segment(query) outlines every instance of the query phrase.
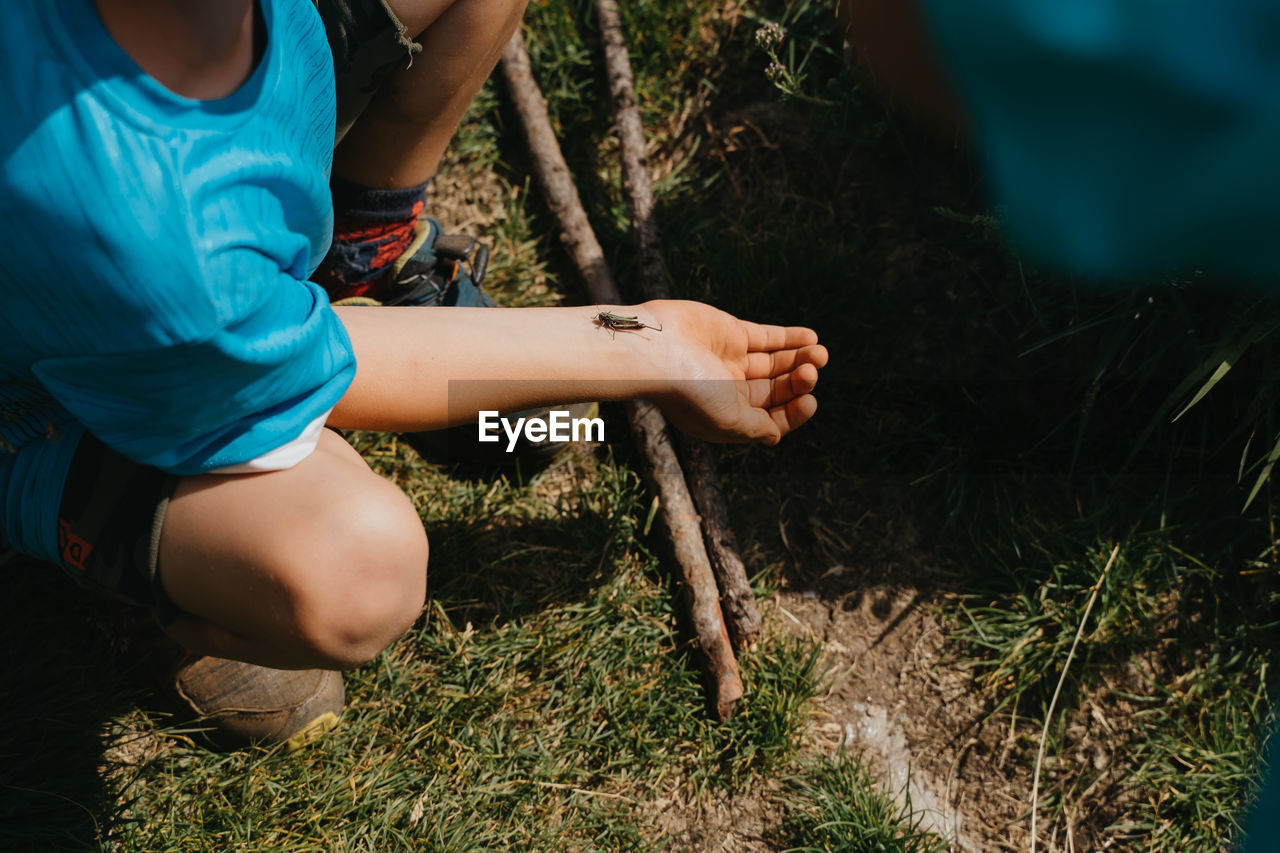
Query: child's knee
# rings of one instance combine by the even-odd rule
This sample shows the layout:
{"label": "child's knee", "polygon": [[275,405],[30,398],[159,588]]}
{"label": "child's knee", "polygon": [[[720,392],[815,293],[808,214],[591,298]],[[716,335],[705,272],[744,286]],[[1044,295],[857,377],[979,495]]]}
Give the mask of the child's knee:
{"label": "child's knee", "polygon": [[385,482],[386,488],[353,499],[315,519],[301,535],[309,539],[281,556],[285,590],[298,638],[313,653],[336,667],[358,666],[369,661],[411,627],[421,611],[425,597],[428,550],[427,536],[409,499]]}

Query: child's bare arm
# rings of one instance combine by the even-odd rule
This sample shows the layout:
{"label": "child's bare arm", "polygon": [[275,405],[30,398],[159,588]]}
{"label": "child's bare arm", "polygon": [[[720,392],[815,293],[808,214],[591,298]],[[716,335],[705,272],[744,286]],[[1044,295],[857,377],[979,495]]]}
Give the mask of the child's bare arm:
{"label": "child's bare arm", "polygon": [[654,328],[618,331],[601,325],[595,318],[606,306],[493,310],[489,309],[337,308],[351,338],[358,363],[356,379],[329,419],[332,426],[396,430],[432,429],[473,420],[480,409],[511,411],[542,405],[590,400],[652,399],[683,429],[714,441],[774,443],[812,416],[817,404],[811,393],[828,355],[811,330],[747,323],[700,303],[662,301],[616,310],[639,317]]}

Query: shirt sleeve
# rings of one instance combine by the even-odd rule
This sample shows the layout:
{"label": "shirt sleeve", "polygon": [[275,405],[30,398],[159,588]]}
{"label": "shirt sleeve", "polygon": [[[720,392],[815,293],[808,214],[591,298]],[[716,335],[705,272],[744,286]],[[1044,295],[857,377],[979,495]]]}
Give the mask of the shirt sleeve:
{"label": "shirt sleeve", "polygon": [[1280,253],[1275,251],[1274,225],[1280,218],[1280,174],[1274,153],[1280,149],[1280,4],[1261,0],[1043,0],[921,0],[929,28],[964,109],[1002,222],[1014,244],[1036,260],[1088,275],[1116,278],[1187,267],[1254,277],[1273,276],[1280,271]]}
{"label": "shirt sleeve", "polygon": [[[231,264],[215,264],[215,279],[234,274],[220,289],[215,282],[177,282],[176,288],[190,287],[196,303],[179,312],[181,322],[164,324],[153,311],[140,318],[135,310],[107,311],[85,337],[100,343],[98,350],[43,358],[31,366],[34,374],[60,403],[101,440],[136,461],[179,474],[193,474],[239,466],[261,458],[305,435],[337,403],[355,374],[355,362],[346,332],[319,286],[295,278],[266,257],[241,248]],[[154,346],[118,349],[110,345],[114,325],[130,326],[129,341],[144,337],[166,339]],[[175,337],[175,326],[188,334]]]}

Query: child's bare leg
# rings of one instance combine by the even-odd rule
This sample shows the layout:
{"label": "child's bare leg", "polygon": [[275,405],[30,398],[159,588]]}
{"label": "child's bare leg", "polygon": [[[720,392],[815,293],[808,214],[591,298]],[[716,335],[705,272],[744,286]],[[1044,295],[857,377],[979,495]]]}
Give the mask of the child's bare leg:
{"label": "child's bare leg", "polygon": [[287,470],[251,475],[206,475],[183,478],[170,504],[162,528],[158,565],[162,585],[181,613],[168,630],[173,638],[194,652],[279,668],[342,668],[365,663],[412,625],[425,599],[427,539],[413,506],[397,488],[370,471],[358,454],[338,436],[326,429],[314,454]]}
{"label": "child's bare leg", "polygon": [[401,188],[418,185],[435,175],[440,159],[466,110],[496,64],[503,49],[521,20],[527,0],[389,0],[388,5],[423,48],[411,66],[390,75],[374,98],[334,153],[334,174],[350,182],[368,187]]}

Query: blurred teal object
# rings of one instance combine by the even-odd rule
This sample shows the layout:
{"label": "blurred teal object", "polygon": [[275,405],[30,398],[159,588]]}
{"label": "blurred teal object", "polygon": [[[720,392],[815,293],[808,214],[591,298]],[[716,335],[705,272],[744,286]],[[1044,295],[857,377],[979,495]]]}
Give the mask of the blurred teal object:
{"label": "blurred teal object", "polygon": [[927,23],[965,114],[1008,238],[1030,259],[1078,274],[1108,279],[1129,278],[1180,269],[1202,269],[1253,279],[1273,279],[1280,270],[1276,231],[1280,218],[1280,4],[1272,0],[994,0],[922,0]]}
{"label": "blurred teal object", "polygon": [[1252,818],[1246,828],[1246,842],[1242,849],[1246,853],[1269,853],[1280,850],[1280,779],[1275,771],[1275,760],[1280,757],[1280,749],[1277,745],[1277,736],[1280,732],[1280,727],[1273,731],[1270,740],[1267,777],[1253,810]]}

